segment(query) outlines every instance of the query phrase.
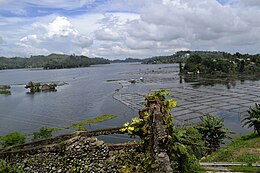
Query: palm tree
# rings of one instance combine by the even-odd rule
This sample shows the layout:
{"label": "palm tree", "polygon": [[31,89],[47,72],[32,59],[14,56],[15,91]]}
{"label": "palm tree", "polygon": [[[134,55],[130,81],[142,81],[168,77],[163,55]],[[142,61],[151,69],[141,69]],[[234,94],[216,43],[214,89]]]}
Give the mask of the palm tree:
{"label": "palm tree", "polygon": [[254,127],[254,129],[260,136],[260,104],[257,104],[256,102],[255,107],[249,107],[251,108],[247,111],[248,113],[244,119],[241,121],[244,122],[243,127],[247,125],[249,126],[247,127]]}

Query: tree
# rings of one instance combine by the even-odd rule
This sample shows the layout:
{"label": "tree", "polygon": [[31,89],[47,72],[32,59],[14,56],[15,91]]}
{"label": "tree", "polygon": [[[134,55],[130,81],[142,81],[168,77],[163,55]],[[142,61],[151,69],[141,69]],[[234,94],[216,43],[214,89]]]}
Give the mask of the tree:
{"label": "tree", "polygon": [[202,135],[202,139],[205,143],[206,150],[206,154],[209,154],[217,150],[226,138],[231,138],[227,135],[232,132],[225,128],[223,128],[224,124],[224,119],[219,119],[215,116],[213,116],[209,114],[205,114],[202,118],[201,116],[200,118],[202,122],[196,126],[196,128]]}
{"label": "tree", "polygon": [[247,116],[241,121],[244,122],[243,126],[249,125],[247,126],[250,127],[254,127],[255,131],[260,135],[260,104],[257,104],[256,102],[255,107],[250,107],[250,109],[246,112],[248,112]]}

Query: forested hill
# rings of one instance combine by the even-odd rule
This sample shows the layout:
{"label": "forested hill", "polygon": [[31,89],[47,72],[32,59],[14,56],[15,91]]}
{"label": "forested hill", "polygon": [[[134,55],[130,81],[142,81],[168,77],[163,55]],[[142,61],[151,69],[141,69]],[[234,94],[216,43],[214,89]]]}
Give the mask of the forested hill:
{"label": "forested hill", "polygon": [[166,64],[175,63],[184,62],[192,52],[193,51],[179,51],[172,55],[161,56],[157,56],[145,59],[142,63],[145,64]]}
{"label": "forested hill", "polygon": [[110,62],[109,60],[102,58],[91,58],[84,56],[67,55],[61,54],[51,54],[47,56],[40,55],[38,56],[32,56],[29,58],[22,58],[18,57],[10,58],[0,57],[0,70],[3,69],[9,69],[28,68],[34,68],[55,69],[68,68],[87,67],[96,64],[109,64]]}
{"label": "forested hill", "polygon": [[142,59],[134,58],[127,58],[123,60],[117,59],[115,60],[111,60],[111,63],[130,63],[139,62],[143,62],[143,60]]}
{"label": "forested hill", "polygon": [[187,50],[189,51],[181,51],[174,53],[176,54],[165,56],[158,56],[146,59],[142,62],[145,64],[164,64],[177,63],[181,62],[185,63],[188,58],[195,55],[200,57],[204,59],[210,59],[214,60],[221,59],[230,59],[232,57],[236,59],[237,58],[247,59],[248,58],[258,58],[260,57],[259,53],[258,55],[252,55],[236,53],[232,55],[232,54],[224,52],[218,51],[191,51]]}

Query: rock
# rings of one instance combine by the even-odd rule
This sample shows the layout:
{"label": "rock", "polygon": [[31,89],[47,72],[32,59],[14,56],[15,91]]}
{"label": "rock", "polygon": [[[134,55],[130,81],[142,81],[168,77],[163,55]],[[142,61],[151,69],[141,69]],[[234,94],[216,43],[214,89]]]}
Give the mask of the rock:
{"label": "rock", "polygon": [[165,154],[163,153],[161,153],[157,156],[160,158],[164,158],[165,156]]}

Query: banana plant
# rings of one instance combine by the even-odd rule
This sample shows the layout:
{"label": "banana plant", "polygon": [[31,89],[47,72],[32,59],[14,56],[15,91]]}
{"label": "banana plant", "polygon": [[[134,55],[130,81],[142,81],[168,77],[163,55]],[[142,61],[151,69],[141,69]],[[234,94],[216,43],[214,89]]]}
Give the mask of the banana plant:
{"label": "banana plant", "polygon": [[228,135],[229,133],[233,133],[226,128],[224,128],[224,119],[220,119],[215,116],[213,116],[209,114],[205,114],[204,116],[200,117],[201,121],[201,123],[196,126],[196,128],[202,135],[202,139],[205,143],[205,148],[206,146],[207,150],[206,154],[209,154],[215,151],[219,148],[221,144],[223,144],[225,139],[229,139],[230,138]]}
{"label": "banana plant", "polygon": [[260,104],[257,104],[256,102],[255,107],[249,107],[251,108],[247,111],[248,113],[244,119],[241,121],[245,124],[242,125],[244,126],[248,125],[248,127],[254,127],[254,129],[260,136]]}

